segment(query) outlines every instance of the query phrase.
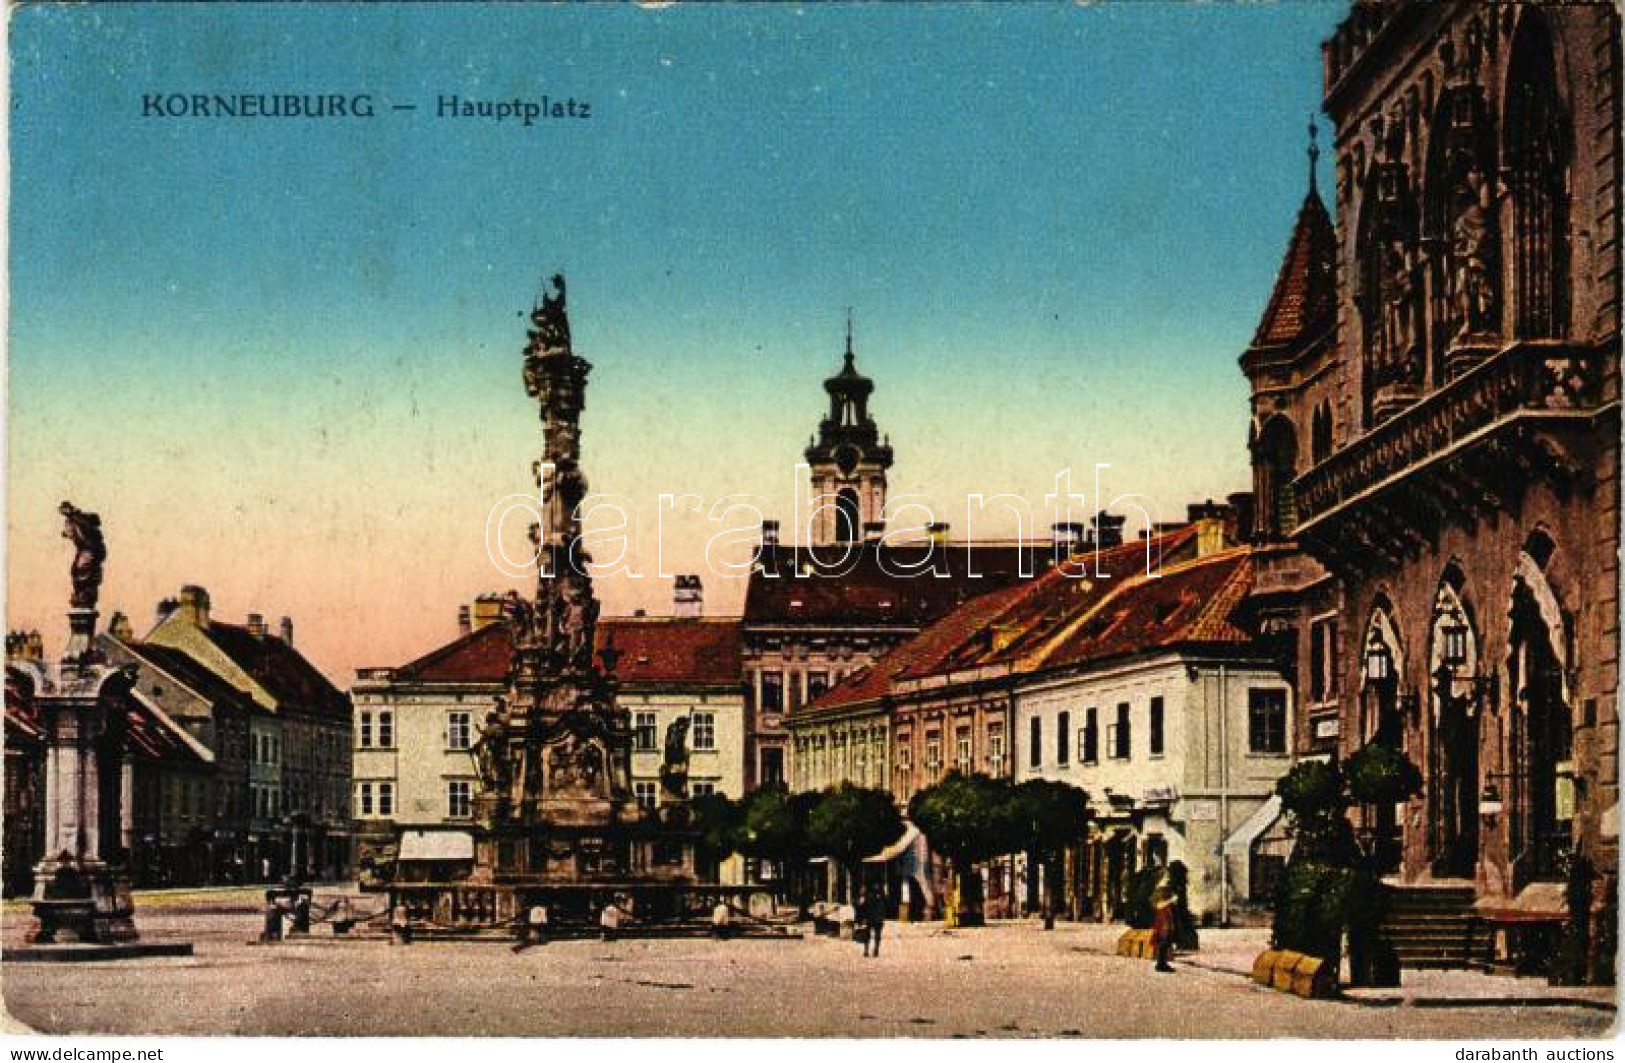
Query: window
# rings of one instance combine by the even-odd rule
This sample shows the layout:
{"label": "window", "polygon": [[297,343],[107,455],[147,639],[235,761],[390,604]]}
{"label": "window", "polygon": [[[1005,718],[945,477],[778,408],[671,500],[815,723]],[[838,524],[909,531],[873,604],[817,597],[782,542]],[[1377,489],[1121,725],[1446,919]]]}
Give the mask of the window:
{"label": "window", "polygon": [[716,784],[713,782],[694,782],[691,786],[691,796],[695,797],[716,794]]}
{"label": "window", "polygon": [[1282,689],[1255,689],[1249,689],[1249,749],[1255,753],[1284,753],[1286,749],[1285,739],[1286,725],[1286,691]]}
{"label": "window", "polygon": [[955,769],[966,774],[970,773],[973,767],[972,756],[972,741],[970,727],[957,727],[955,734],[956,747]]}
{"label": "window", "polygon": [[765,786],[783,782],[785,777],[784,768],[784,750],[779,747],[765,747],[760,750],[760,784]]}
{"label": "window", "polygon": [[378,744],[380,748],[393,748],[393,713],[389,711],[382,711],[378,713],[377,730]]}
{"label": "window", "polygon": [[830,687],[829,673],[825,671],[812,671],[807,674],[808,701],[814,700],[826,691]]}
{"label": "window", "polygon": [[655,712],[637,712],[635,718],[635,728],[634,741],[636,750],[646,752],[656,750],[657,730],[657,720]]}
{"label": "window", "polygon": [[1040,717],[1035,716],[1030,721],[1029,764],[1030,768],[1039,768],[1042,764],[1042,733],[1043,722]]}
{"label": "window", "polygon": [[465,750],[471,747],[471,714],[467,712],[452,712],[448,715],[447,732],[447,748],[453,750]]}
{"label": "window", "polygon": [[1310,629],[1310,700],[1319,703],[1335,698],[1337,691],[1337,628],[1335,619],[1326,619],[1312,623]]}
{"label": "window", "polygon": [[[358,735],[358,744],[360,748],[371,748],[373,744],[373,713],[363,711],[360,715],[360,721]],[[264,736],[256,736],[256,749],[260,746],[259,740]]]}
{"label": "window", "polygon": [[940,732],[927,732],[925,743],[925,769],[928,776],[934,778],[941,773],[942,761],[942,748]]}
{"label": "window", "polygon": [[995,777],[1001,777],[1004,771],[1005,747],[1004,727],[1002,723],[989,723],[987,731],[987,762],[989,774]]}
{"label": "window", "polygon": [[911,749],[906,735],[900,737],[896,752],[896,770],[901,774],[907,774],[911,766]]}
{"label": "window", "polygon": [[1130,705],[1126,703],[1119,703],[1116,708],[1116,723],[1114,729],[1112,756],[1117,759],[1128,759],[1131,754],[1131,738]]}
{"label": "window", "polygon": [[472,814],[472,783],[468,780],[447,780],[447,809],[449,818],[469,818]]}
{"label": "window", "polygon": [[773,713],[783,713],[783,674],[778,671],[762,671],[761,676],[761,706],[764,712]]}
{"label": "window", "polygon": [[716,749],[715,740],[715,715],[711,712],[694,712],[692,716],[691,749],[696,750],[712,750]]}
{"label": "window", "polygon": [[1070,737],[1070,713],[1062,710],[1057,717],[1056,744],[1056,752],[1057,764],[1064,767],[1068,765],[1070,757],[1069,741]]}
{"label": "window", "polygon": [[379,782],[378,787],[378,812],[380,816],[387,817],[393,815],[393,782]]}
{"label": "window", "polygon": [[787,674],[789,700],[787,708],[789,712],[793,713],[803,705],[803,673],[797,672],[792,672]]}
{"label": "window", "polygon": [[1099,742],[1097,710],[1092,707],[1086,710],[1085,723],[1081,738],[1081,753],[1082,761],[1087,764],[1098,763],[1099,755]]}
{"label": "window", "polygon": [[651,781],[640,781],[634,783],[634,791],[639,808],[654,809],[656,805],[656,784]]}
{"label": "window", "polygon": [[1159,756],[1163,755],[1165,747],[1164,718],[1165,713],[1163,697],[1158,696],[1150,698],[1149,715],[1149,735],[1150,755]]}

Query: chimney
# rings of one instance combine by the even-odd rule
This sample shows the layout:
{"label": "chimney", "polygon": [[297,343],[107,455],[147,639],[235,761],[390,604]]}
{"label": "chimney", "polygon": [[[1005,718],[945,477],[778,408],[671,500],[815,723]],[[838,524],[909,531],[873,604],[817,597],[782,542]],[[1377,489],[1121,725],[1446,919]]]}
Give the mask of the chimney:
{"label": "chimney", "polygon": [[30,631],[19,630],[10,632],[6,635],[6,656],[8,660],[31,661],[43,661],[43,642],[38,630]]}
{"label": "chimney", "polygon": [[114,638],[127,643],[133,639],[133,630],[126,614],[120,611],[115,611],[109,621],[108,632]]}
{"label": "chimney", "polygon": [[1059,562],[1079,550],[1084,538],[1084,525],[1079,522],[1057,522],[1052,525],[1052,539],[1054,556]]}
{"label": "chimney", "polygon": [[928,524],[926,529],[929,541],[935,544],[947,544],[951,525],[947,522],[938,521]]}
{"label": "chimney", "polygon": [[1237,492],[1227,496],[1226,501],[1230,513],[1226,528],[1227,541],[1238,544],[1253,537],[1254,531],[1254,511],[1253,496],[1251,492]]}
{"label": "chimney", "polygon": [[263,615],[258,613],[248,613],[246,619],[246,627],[250,635],[256,638],[263,638],[266,633],[266,627]]}
{"label": "chimney", "polygon": [[1109,549],[1122,545],[1124,528],[1127,517],[1100,510],[1092,520],[1096,545],[1101,549]]}
{"label": "chimney", "polygon": [[1187,522],[1193,524],[1205,519],[1215,519],[1222,518],[1224,514],[1224,506],[1216,504],[1211,498],[1202,503],[1194,503],[1187,505]]}
{"label": "chimney", "polygon": [[459,637],[465,637],[473,631],[470,605],[464,604],[459,606],[457,617],[457,625]]}
{"label": "chimney", "polygon": [[780,539],[779,531],[780,527],[780,522],[776,520],[763,520],[761,524],[761,544],[766,547],[775,547],[779,545]]}
{"label": "chimney", "polygon": [[703,615],[703,588],[700,575],[679,575],[674,578],[673,615],[678,618],[689,619],[697,619]]}
{"label": "chimney", "polygon": [[502,620],[504,596],[496,594],[483,594],[476,597],[471,611],[472,631],[476,631]]}
{"label": "chimney", "polygon": [[282,616],[279,622],[279,631],[281,640],[287,645],[291,647],[293,644],[293,623],[290,617]]}
{"label": "chimney", "polygon": [[194,585],[182,586],[179,596],[179,602],[176,610],[187,624],[200,628],[207,628],[210,622],[210,599],[208,593],[204,588]]}
{"label": "chimney", "polygon": [[174,613],[179,607],[178,599],[171,597],[162,599],[156,606],[156,622],[161,623]]}

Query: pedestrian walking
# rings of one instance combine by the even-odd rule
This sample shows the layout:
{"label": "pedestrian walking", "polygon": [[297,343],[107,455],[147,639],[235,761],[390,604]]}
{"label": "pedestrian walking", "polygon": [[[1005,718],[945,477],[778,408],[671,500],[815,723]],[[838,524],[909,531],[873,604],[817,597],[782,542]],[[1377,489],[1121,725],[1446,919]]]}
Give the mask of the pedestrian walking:
{"label": "pedestrian walking", "polygon": [[604,906],[600,914],[600,925],[602,939],[607,942],[615,940],[624,917],[622,912],[615,900],[611,899]]}
{"label": "pedestrian walking", "polygon": [[866,931],[864,954],[866,958],[873,957],[877,958],[879,954],[883,930],[887,916],[887,900],[884,893],[878,889],[872,889],[864,898],[861,907],[861,912]]}
{"label": "pedestrian walking", "polygon": [[712,931],[714,936],[720,940],[728,938],[731,934],[732,912],[725,900],[719,900],[712,913]]}
{"label": "pedestrian walking", "polygon": [[519,928],[519,940],[513,947],[513,951],[517,953],[534,944],[545,944],[549,917],[548,910],[544,905],[536,904],[529,907]]}
{"label": "pedestrian walking", "polygon": [[1174,945],[1177,894],[1166,871],[1160,878],[1152,894],[1153,919],[1151,931],[1151,938],[1155,953],[1155,971],[1165,973],[1175,970],[1168,961]]}
{"label": "pedestrian walking", "polygon": [[282,940],[282,930],[283,912],[277,896],[274,890],[266,890],[265,898],[264,921],[261,938],[261,943],[273,943]]}
{"label": "pedestrian walking", "polygon": [[411,943],[412,934],[409,913],[406,905],[402,903],[394,906],[391,912],[390,923],[394,944],[407,945]]}

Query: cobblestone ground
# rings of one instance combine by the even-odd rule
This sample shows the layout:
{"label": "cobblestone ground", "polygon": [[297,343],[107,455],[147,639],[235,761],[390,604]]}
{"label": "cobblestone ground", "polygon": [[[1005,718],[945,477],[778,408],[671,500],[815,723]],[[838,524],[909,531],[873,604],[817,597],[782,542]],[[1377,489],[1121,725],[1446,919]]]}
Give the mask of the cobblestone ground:
{"label": "cobblestone ground", "polygon": [[[144,938],[194,940],[195,957],[98,964],[7,964],[3,972],[4,1001],[12,1021],[38,1031],[187,1034],[990,1037],[1429,1037],[1455,1039],[1604,1037],[1614,1022],[1613,1012],[1575,1007],[1413,1007],[1306,1001],[1261,989],[1233,972],[1183,964],[1175,975],[1155,975],[1149,963],[1111,956],[1116,928],[1064,926],[1049,934],[1028,923],[946,933],[938,925],[888,926],[883,957],[866,961],[854,943],[826,939],[719,942],[692,940],[557,942],[516,955],[499,943],[423,943],[394,948],[384,941],[335,939],[322,934],[300,943],[263,947],[247,944],[259,927],[252,912],[146,909],[140,916]],[[1262,942],[1261,931],[1210,932],[1214,955],[1246,952]],[[8,913],[4,940],[18,942],[20,917]]]}

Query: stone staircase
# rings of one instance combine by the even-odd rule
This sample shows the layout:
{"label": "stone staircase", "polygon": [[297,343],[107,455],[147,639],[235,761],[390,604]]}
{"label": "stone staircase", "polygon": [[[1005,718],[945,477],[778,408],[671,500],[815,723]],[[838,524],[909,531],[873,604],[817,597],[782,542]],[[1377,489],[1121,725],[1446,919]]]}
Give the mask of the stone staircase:
{"label": "stone staircase", "polygon": [[1388,910],[1382,925],[1382,938],[1394,948],[1402,968],[1480,968],[1486,966],[1491,956],[1492,937],[1473,911],[1474,891],[1469,885],[1392,886],[1388,886]]}

